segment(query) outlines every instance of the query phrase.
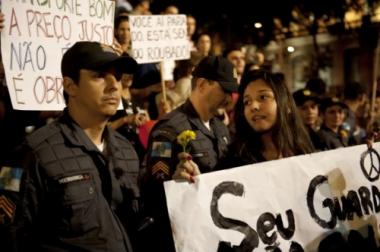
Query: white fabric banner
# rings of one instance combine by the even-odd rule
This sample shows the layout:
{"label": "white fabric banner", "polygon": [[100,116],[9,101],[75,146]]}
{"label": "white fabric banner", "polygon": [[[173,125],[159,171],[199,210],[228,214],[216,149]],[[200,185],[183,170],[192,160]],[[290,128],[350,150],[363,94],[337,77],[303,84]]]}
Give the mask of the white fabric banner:
{"label": "white fabric banner", "polygon": [[177,252],[204,251],[218,251],[219,247],[225,246],[243,249],[238,251],[267,251],[271,248],[277,247],[284,251],[317,251],[319,243],[334,231],[339,231],[346,237],[350,230],[358,230],[365,238],[369,229],[373,228],[377,241],[379,237],[380,187],[379,181],[380,165],[380,144],[376,144],[370,152],[364,145],[294,157],[205,174],[198,176],[195,183],[169,181],[164,183],[169,213]]}
{"label": "white fabric banner", "polygon": [[77,41],[97,41],[109,45],[113,44],[113,26],[115,2],[108,0],[73,0],[69,1],[63,0],[27,1],[1,0],[1,10],[5,17],[5,27],[1,34],[1,50],[7,84],[12,102],[13,108],[20,110],[62,110],[64,106],[62,80],[60,66],[63,53]]}

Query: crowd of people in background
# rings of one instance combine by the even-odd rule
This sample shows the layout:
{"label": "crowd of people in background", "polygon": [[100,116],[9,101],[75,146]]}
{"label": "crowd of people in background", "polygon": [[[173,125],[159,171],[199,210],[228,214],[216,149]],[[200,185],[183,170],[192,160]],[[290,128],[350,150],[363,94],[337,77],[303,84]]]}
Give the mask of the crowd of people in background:
{"label": "crowd of people in background", "polygon": [[[118,0],[114,28],[115,39],[112,55],[104,54],[113,65],[116,58],[123,58],[126,70],[119,73],[114,65],[105,69],[87,68],[79,64],[74,72],[68,69],[68,64],[75,65],[69,53],[84,54],[85,49],[102,55],[96,44],[76,44],[65,54],[62,65],[67,108],[63,111],[19,111],[13,109],[7,89],[3,66],[0,75],[0,167],[17,167],[28,169],[20,191],[9,193],[0,186],[0,194],[17,206],[9,221],[0,218],[0,237],[8,239],[4,251],[23,251],[35,247],[39,251],[175,251],[165,201],[163,182],[172,179],[186,180],[192,183],[197,175],[218,170],[365,143],[369,135],[378,130],[380,123],[380,94],[376,94],[374,114],[369,111],[368,83],[346,83],[341,96],[330,94],[324,81],[316,77],[310,79],[301,90],[291,90],[283,73],[272,73],[262,52],[257,51],[255,55],[248,55],[243,45],[236,43],[227,46],[219,56],[213,50],[212,35],[204,31],[197,33],[196,18],[187,14],[188,37],[192,58],[176,62],[172,81],[166,81],[166,101],[163,97],[159,64],[136,64],[131,57],[131,38],[128,15],[150,15],[149,0],[141,0],[133,2]],[[183,151],[175,139],[184,129],[197,132],[196,140],[192,141],[190,154]],[[105,90],[117,95],[108,97],[104,106],[95,99]],[[176,6],[169,5],[160,14],[180,14]],[[103,90],[97,91],[90,85],[95,81],[105,84]],[[125,109],[116,111],[115,99],[120,99]],[[0,15],[0,28],[3,29],[3,15]],[[93,91],[93,99],[84,97]],[[96,77],[101,69],[104,76]],[[48,212],[51,207],[57,212]]]}

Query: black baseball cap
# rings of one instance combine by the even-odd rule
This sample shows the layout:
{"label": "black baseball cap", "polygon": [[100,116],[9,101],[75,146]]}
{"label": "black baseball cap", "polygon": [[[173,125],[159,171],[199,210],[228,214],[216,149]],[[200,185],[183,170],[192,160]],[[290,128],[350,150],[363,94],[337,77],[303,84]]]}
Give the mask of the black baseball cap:
{"label": "black baseball cap", "polygon": [[208,56],[201,60],[195,69],[192,74],[194,77],[203,78],[210,80],[217,81],[224,90],[229,93],[233,92],[237,92],[238,88],[237,78],[237,74],[235,69],[232,63],[225,58],[220,56]]}
{"label": "black baseball cap", "polygon": [[339,106],[344,109],[348,109],[348,106],[338,98],[336,97],[325,97],[321,102],[320,109],[322,112],[326,111],[327,108],[334,106]]}
{"label": "black baseball cap", "polygon": [[132,74],[136,71],[137,67],[137,62],[132,58],[128,56],[120,56],[109,46],[98,42],[82,41],[77,42],[70,48],[65,52],[62,58],[61,65],[61,71],[63,77],[67,76],[72,78],[76,76],[80,69],[84,69],[96,71],[102,70],[113,65],[118,73],[125,73]]}
{"label": "black baseball cap", "polygon": [[307,101],[311,100],[318,104],[320,103],[320,100],[317,94],[306,88],[302,88],[304,89],[300,89],[293,93],[293,97],[297,106],[301,106]]}

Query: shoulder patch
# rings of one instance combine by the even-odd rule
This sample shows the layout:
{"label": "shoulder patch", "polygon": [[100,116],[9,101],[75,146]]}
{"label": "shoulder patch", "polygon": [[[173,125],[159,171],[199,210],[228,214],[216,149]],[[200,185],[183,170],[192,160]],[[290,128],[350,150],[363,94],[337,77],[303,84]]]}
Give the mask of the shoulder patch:
{"label": "shoulder patch", "polygon": [[151,158],[152,157],[156,157],[171,158],[172,154],[172,143],[170,142],[166,142],[154,141],[152,144]]}
{"label": "shoulder patch", "polygon": [[3,195],[1,195],[0,198],[0,226],[12,223],[14,218],[16,207],[15,203],[14,203],[9,199]]}
{"label": "shoulder patch", "polygon": [[160,161],[153,165],[151,173],[157,177],[162,177],[163,175],[163,178],[171,176],[170,175],[170,170],[169,166],[165,163],[161,161]]}
{"label": "shoulder patch", "polygon": [[5,190],[17,192],[19,192],[20,188],[21,179],[23,171],[23,169],[18,167],[9,167],[5,166],[0,168],[0,189]]}

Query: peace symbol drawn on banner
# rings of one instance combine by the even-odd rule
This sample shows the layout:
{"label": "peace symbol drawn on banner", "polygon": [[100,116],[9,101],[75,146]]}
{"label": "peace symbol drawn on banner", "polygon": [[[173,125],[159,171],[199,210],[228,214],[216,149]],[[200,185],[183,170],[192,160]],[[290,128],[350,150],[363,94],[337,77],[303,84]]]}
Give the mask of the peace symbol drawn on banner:
{"label": "peace symbol drawn on banner", "polygon": [[[372,182],[377,180],[379,178],[380,174],[380,156],[376,150],[372,148],[368,148],[365,152],[362,153],[360,160],[360,164],[362,171],[364,175],[368,180]],[[369,162],[365,162],[365,161],[369,156]]]}

